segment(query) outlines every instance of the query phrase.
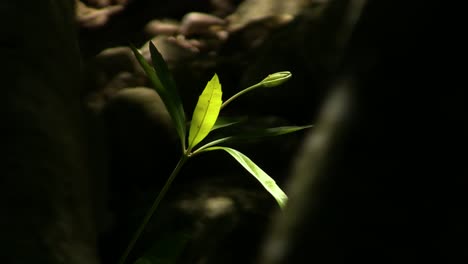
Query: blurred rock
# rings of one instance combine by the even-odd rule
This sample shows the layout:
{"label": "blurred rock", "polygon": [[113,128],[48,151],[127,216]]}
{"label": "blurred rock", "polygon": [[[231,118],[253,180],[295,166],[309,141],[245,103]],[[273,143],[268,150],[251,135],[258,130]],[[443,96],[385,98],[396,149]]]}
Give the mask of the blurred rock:
{"label": "blurred rock", "polygon": [[[82,25],[80,28],[80,44],[81,50],[85,58],[91,57],[98,53],[104,49],[112,47],[126,45],[130,42],[136,46],[140,46],[147,41],[147,35],[144,30],[145,25],[149,22],[155,19],[163,20],[164,19],[179,20],[186,14],[190,12],[198,12],[209,13],[211,9],[209,0],[179,0],[175,1],[169,0],[160,0],[156,1],[148,0],[134,0],[122,5],[114,5],[106,6],[100,9],[108,10],[114,10],[114,6],[120,6],[124,9],[122,11],[105,16],[110,12],[102,12],[98,9],[93,11],[100,15],[90,17],[91,19],[90,27]],[[97,22],[93,22],[96,17]]]}
{"label": "blurred rock", "polygon": [[213,14],[219,17],[225,17],[230,14],[234,12],[238,4],[244,0],[211,0],[211,4],[213,8]]}
{"label": "blurred rock", "polygon": [[179,32],[183,35],[189,37],[192,35],[213,35],[216,27],[218,28],[226,25],[227,23],[225,20],[220,18],[213,15],[203,13],[195,12],[190,12],[183,17],[181,23]]}
{"label": "blurred rock", "polygon": [[76,0],[76,12],[77,20],[80,26],[90,28],[97,28],[102,27],[109,21],[110,17],[124,10],[124,5],[117,5],[107,6],[99,8],[89,7],[84,4],[80,1]]}
{"label": "blurred rock", "polygon": [[175,35],[179,33],[179,24],[177,21],[167,20],[161,20],[158,19],[150,21],[148,24],[147,23],[144,29],[146,35],[151,36],[151,37],[159,35]]}
{"label": "blurred rock", "polygon": [[85,3],[91,6],[100,7],[105,7],[111,5],[122,5],[127,4],[127,3],[132,0],[84,0]]}
{"label": "blurred rock", "polygon": [[[164,36],[160,35],[155,37],[150,40],[157,48],[170,68],[174,68],[177,64],[195,56],[198,51],[191,43],[182,36],[177,38]],[[149,49],[149,42],[146,42],[140,49],[142,54],[147,61],[151,61],[151,55]]]}
{"label": "blurred rock", "polygon": [[[341,31],[340,17],[324,16],[323,11],[326,4],[316,4],[305,9],[292,20],[280,26],[265,34],[263,40],[259,39],[260,44],[247,51],[247,55],[241,58],[246,60],[240,83],[240,87],[247,87],[257,82],[271,73],[286,70],[292,72],[292,78],[283,85],[270,89],[259,89],[245,96],[239,106],[238,110],[246,113],[254,111],[260,113],[270,115],[277,115],[297,124],[309,123],[313,121],[327,92],[323,85],[328,79],[333,69],[333,64],[338,52],[336,45],[336,32]],[[263,107],[258,109],[258,101],[262,101]],[[339,13],[341,9],[337,8],[335,12]],[[327,23],[323,21],[332,21]]]}
{"label": "blurred rock", "polygon": [[98,67],[109,76],[112,76],[122,71],[131,72],[136,72],[141,71],[138,63],[133,53],[129,47],[115,47],[104,50],[98,54],[93,62]]}
{"label": "blurred rock", "polygon": [[124,88],[144,85],[148,82],[145,74],[138,63],[133,53],[129,47],[116,47],[114,48],[106,49],[85,64],[85,85],[87,89],[86,97],[88,106],[92,108],[94,111],[99,112],[109,99],[120,90]]}
{"label": "blurred rock", "polygon": [[238,53],[245,53],[255,49],[262,45],[275,30],[284,26],[293,20],[293,16],[284,14],[286,15],[279,15],[271,16],[256,20],[248,23],[242,27],[234,28],[229,28],[229,35],[228,39],[225,44],[221,48],[223,53],[229,53],[233,52]]}
{"label": "blurred rock", "polygon": [[284,0],[245,0],[238,6],[236,11],[227,17],[227,19],[230,23],[229,26],[231,30],[234,30],[245,26],[251,22],[273,16],[281,16],[285,15],[294,16],[298,14],[302,9],[309,5],[313,2],[319,2],[321,1],[311,0],[283,1]]}

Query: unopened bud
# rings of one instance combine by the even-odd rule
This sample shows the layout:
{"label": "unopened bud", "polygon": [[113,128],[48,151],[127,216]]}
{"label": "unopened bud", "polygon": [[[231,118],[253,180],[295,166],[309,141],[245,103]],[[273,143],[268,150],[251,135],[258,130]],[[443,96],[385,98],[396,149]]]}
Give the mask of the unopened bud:
{"label": "unopened bud", "polygon": [[266,87],[272,87],[277,86],[287,81],[293,75],[288,71],[283,71],[275,73],[269,75],[264,79],[261,82],[262,85]]}

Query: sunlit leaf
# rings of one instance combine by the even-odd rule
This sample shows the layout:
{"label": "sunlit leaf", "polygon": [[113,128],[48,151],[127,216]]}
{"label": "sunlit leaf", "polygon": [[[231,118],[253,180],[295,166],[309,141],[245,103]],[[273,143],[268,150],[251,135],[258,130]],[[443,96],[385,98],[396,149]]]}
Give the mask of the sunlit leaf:
{"label": "sunlit leaf", "polygon": [[164,61],[154,45],[150,41],[150,50],[154,66],[155,66],[156,70],[148,63],[137,48],[132,45],[130,46],[135,56],[147,75],[157,93],[158,93],[165,105],[172,119],[179,137],[183,146],[185,146],[185,137],[186,133],[185,120],[185,115],[182,103],[174,83],[167,67]]}
{"label": "sunlit leaf", "polygon": [[208,82],[204,90],[200,96],[194,111],[190,126],[189,137],[189,149],[191,149],[195,146],[207,136],[217,120],[222,102],[222,94],[221,85],[219,82],[218,76],[215,74],[213,78]]}
{"label": "sunlit leaf", "polygon": [[246,156],[240,152],[234,149],[226,147],[212,147],[205,149],[205,151],[218,150],[224,150],[237,160],[243,167],[257,179],[264,187],[275,199],[281,208],[284,208],[287,202],[287,196],[270,176],[266,173],[251,160]]}
{"label": "sunlit leaf", "polygon": [[[229,127],[239,124],[247,120],[249,118],[245,117],[228,117],[218,116],[218,118],[215,123],[211,130],[212,131],[222,128]],[[186,127],[190,127],[190,121],[188,121]]]}

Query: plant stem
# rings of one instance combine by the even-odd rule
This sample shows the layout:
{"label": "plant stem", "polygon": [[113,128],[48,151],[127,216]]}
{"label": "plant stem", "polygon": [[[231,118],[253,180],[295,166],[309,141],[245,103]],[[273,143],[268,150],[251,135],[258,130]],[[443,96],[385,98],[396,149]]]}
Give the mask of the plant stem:
{"label": "plant stem", "polygon": [[176,166],[167,180],[165,184],[156,198],[151,207],[146,214],[142,222],[133,236],[131,240],[126,249],[122,255],[118,263],[120,264],[124,264],[128,256],[132,250],[137,241],[154,213],[158,207],[161,201],[164,197],[169,189],[173,181],[178,174],[181,168],[187,160],[188,156],[184,153],[179,160]]}
{"label": "plant stem", "polygon": [[221,109],[222,109],[228,104],[235,99],[243,94],[248,92],[263,85],[262,83],[258,83],[256,84],[251,86],[239,92],[238,93],[231,97],[227,100],[221,105]]}

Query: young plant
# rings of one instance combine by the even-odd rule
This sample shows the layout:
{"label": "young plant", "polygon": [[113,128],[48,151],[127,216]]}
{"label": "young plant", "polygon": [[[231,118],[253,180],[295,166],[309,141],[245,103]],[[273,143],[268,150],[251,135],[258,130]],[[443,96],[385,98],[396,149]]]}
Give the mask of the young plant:
{"label": "young plant", "polygon": [[293,126],[270,128],[245,135],[234,135],[216,139],[199,147],[199,145],[212,130],[235,124],[239,121],[227,121],[218,119],[221,109],[240,96],[256,88],[277,86],[285,82],[291,77],[291,73],[287,71],[279,72],[269,75],[260,82],[241,91],[230,98],[223,103],[221,85],[216,73],[207,84],[199,98],[193,113],[187,137],[187,130],[185,112],[176,88],[175,83],[163,58],[155,46],[150,41],[149,46],[153,66],[148,63],[137,49],[133,45],[131,48],[138,61],[146,73],[153,86],[163,101],[172,119],[182,147],[182,153],[180,159],[147,213],[122,256],[119,263],[124,264],[128,256],[139,237],[184,164],[190,158],[204,152],[222,150],[228,153],[259,181],[263,186],[274,198],[280,207],[284,208],[287,202],[287,196],[271,177],[245,155],[234,149],[219,145],[235,140],[254,137],[273,136],[289,133],[311,127],[312,126]]}

